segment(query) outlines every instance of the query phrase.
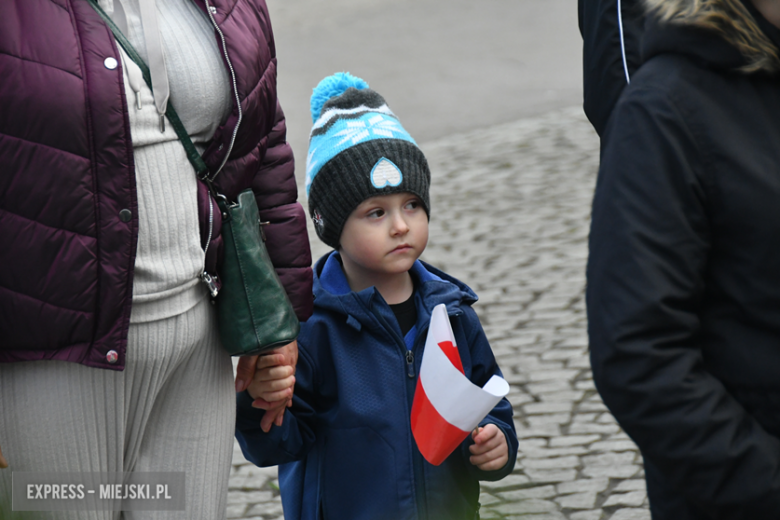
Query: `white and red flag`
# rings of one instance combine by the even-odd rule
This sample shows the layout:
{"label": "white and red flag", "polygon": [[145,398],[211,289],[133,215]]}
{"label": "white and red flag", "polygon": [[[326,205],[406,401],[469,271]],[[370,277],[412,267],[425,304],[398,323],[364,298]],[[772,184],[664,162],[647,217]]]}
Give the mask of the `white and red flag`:
{"label": "white and red flag", "polygon": [[440,303],[433,309],[419,376],[415,392],[411,416],[412,431],[419,450],[426,460],[435,466],[442,463],[509,391],[509,384],[502,378],[495,375],[481,388],[473,384],[465,375],[445,305]]}

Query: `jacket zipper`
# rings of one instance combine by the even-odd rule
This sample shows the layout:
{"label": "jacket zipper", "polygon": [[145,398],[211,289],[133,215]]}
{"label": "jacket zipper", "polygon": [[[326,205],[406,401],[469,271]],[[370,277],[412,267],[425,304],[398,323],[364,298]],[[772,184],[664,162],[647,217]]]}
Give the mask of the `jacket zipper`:
{"label": "jacket zipper", "polygon": [[[414,356],[412,350],[407,349],[404,341],[387,322],[379,312],[375,311],[372,304],[371,310],[386,330],[391,334],[402,351],[406,362],[406,372],[407,424],[409,424],[409,435],[413,437],[411,431],[411,413],[416,383],[415,381]],[[425,503],[426,491],[422,456],[412,450],[413,476],[415,485],[414,488],[418,515],[417,520],[428,520],[426,501]],[[417,335],[417,339],[427,332],[427,327],[422,333]],[[412,443],[416,442],[412,437]],[[413,346],[416,346],[417,340]]]}
{"label": "jacket zipper", "polygon": [[[222,45],[222,50],[231,75],[232,87],[238,113],[238,118],[232,134],[229,146],[218,169],[210,178],[205,178],[210,188],[210,193],[212,193],[211,183],[221,171],[224,167],[231,153],[234,146],[238,130],[243,118],[243,113],[237,88],[236,74],[227,50],[224,34],[214,18],[216,11],[216,7],[211,5],[209,0],[205,0],[206,9],[210,20],[213,26],[219,35]],[[217,279],[207,272],[205,266],[201,276],[202,281],[206,284],[213,302],[218,294]],[[206,245],[204,252],[204,259],[207,255],[213,233],[213,197],[209,196],[209,232]]]}
{"label": "jacket zipper", "polygon": [[209,232],[206,245],[204,251],[204,269],[200,276],[201,280],[206,284],[213,302],[218,294],[217,280],[206,271],[205,263],[213,233],[213,214],[214,210],[213,205],[213,200],[210,193],[209,200]]}
{"label": "jacket zipper", "polygon": [[238,130],[243,118],[243,114],[237,89],[237,84],[235,72],[228,54],[224,35],[214,18],[214,13],[216,13],[216,7],[211,6],[209,0],[205,0],[205,4],[207,9],[208,15],[215,29],[219,35],[221,40],[223,53],[231,75],[233,90],[234,95],[238,112],[238,119],[234,128],[229,147],[225,155],[221,164],[215,173],[211,176],[210,180],[213,181],[223,168],[228,160],[236,139]]}

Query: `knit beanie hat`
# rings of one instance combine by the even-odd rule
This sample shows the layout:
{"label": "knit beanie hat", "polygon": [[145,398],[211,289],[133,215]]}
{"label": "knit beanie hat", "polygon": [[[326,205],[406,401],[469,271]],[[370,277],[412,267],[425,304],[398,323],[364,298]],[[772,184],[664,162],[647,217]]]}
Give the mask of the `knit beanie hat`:
{"label": "knit beanie hat", "polygon": [[430,215],[429,193],[430,173],[426,159],[414,140],[406,131],[380,95],[369,88],[365,81],[346,73],[338,73],[323,79],[313,91],[311,102],[313,125],[310,135],[307,163],[306,186],[310,214],[319,238],[334,249],[338,249],[341,233],[345,222],[354,209],[365,200],[373,196],[409,192],[419,197],[427,214]]}

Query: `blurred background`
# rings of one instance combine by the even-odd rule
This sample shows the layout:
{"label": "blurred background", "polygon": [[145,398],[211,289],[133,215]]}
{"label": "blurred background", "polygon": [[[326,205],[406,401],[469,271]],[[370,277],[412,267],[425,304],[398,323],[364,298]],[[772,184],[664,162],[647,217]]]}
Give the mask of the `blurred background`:
{"label": "blurred background", "polygon": [[369,0],[268,0],[277,47],[279,96],[288,121],[288,139],[294,148],[300,184],[303,179],[309,132],[312,124],[309,108],[310,93],[321,79],[336,72],[349,72],[366,80],[372,88],[381,93],[407,130],[419,143],[544,113],[556,108],[581,105],[581,39],[577,25],[577,8],[575,0],[406,0],[385,1]]}

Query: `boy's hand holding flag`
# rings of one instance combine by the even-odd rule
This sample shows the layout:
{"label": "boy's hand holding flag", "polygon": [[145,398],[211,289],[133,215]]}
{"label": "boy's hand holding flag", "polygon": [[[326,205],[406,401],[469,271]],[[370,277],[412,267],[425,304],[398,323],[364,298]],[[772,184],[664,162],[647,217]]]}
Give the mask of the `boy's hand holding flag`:
{"label": "boy's hand holding flag", "polygon": [[[418,448],[427,461],[435,465],[440,465],[480,423],[509,391],[509,384],[502,378],[495,375],[481,388],[473,384],[465,375],[444,303],[435,307],[432,314],[412,409],[411,426]],[[481,428],[474,433],[475,440],[484,438],[485,450],[478,448],[471,462],[481,466],[479,461],[485,459],[484,455],[498,445],[497,435],[504,436],[495,425],[487,425],[493,428]]]}

